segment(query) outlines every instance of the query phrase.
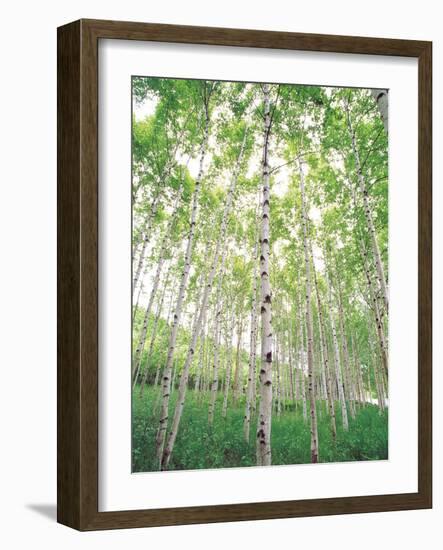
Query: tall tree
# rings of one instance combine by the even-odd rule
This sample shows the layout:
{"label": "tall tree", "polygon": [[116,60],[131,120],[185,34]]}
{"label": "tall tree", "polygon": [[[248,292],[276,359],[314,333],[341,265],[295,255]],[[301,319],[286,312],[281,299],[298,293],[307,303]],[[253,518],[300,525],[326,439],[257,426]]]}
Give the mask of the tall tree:
{"label": "tall tree", "polygon": [[264,123],[263,138],[262,165],[262,182],[263,186],[260,243],[261,254],[260,259],[260,273],[261,325],[261,356],[260,379],[260,400],[257,433],[257,464],[263,466],[270,465],[272,460],[271,451],[272,392],[272,341],[271,308],[271,292],[269,272],[270,242],[270,181],[269,148],[271,124],[270,85],[262,84],[263,96]]}
{"label": "tall tree", "polygon": [[[224,209],[222,219],[219,238],[217,242],[211,268],[203,297],[199,316],[193,332],[191,342],[181,376],[179,390],[179,395],[175,410],[172,424],[167,443],[159,456],[160,456],[160,468],[165,470],[168,466],[177,434],[185,402],[185,398],[190,367],[196,344],[197,339],[205,312],[212,287],[218,264],[221,248],[224,243],[229,216],[237,180],[241,166],[246,141],[247,131],[247,126],[244,130],[243,138],[233,176],[231,181],[231,185],[227,195]],[[226,246],[223,250],[223,256],[222,263],[223,265],[226,251]]]}
{"label": "tall tree", "polygon": [[169,407],[169,402],[171,387],[171,373],[175,347],[182,310],[182,307],[190,271],[194,240],[195,228],[196,224],[201,181],[203,176],[204,162],[207,151],[209,136],[210,114],[210,101],[214,91],[214,84],[204,82],[201,86],[201,93],[204,116],[204,127],[199,156],[199,169],[192,198],[192,205],[184,267],[183,271],[175,310],[173,323],[168,345],[168,354],[162,377],[162,404],[158,429],[156,439],[156,451],[160,461],[162,460],[163,451],[165,440],[168,421]]}
{"label": "tall tree", "polygon": [[311,270],[308,238],[307,217],[307,208],[306,204],[304,176],[302,162],[299,156],[298,162],[300,182],[301,202],[302,207],[301,210],[303,234],[303,242],[305,265],[306,316],[307,336],[308,374],[308,389],[310,405],[311,446],[311,463],[317,463],[319,459],[318,430],[317,423],[316,398],[314,384],[314,361],[313,338],[313,330],[311,300]]}

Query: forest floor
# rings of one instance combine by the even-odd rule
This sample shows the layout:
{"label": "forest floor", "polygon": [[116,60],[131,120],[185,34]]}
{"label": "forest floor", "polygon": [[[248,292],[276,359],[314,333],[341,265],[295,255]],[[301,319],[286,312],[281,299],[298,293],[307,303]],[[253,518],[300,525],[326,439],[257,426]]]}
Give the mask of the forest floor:
{"label": "forest floor", "polygon": [[[246,442],[243,435],[244,397],[239,399],[237,404],[229,403],[226,419],[222,417],[223,395],[218,396],[213,427],[208,426],[208,413],[209,393],[199,393],[189,390],[178,434],[169,466],[169,470],[185,470],[256,466],[255,434],[256,430],[256,417],[251,418],[250,443]],[[369,404],[357,407],[355,419],[349,415],[349,432],[342,430],[340,407],[336,403],[337,436],[334,444],[330,429],[330,421],[323,402],[318,402],[318,429],[320,462],[344,462],[351,461],[384,460],[388,458],[388,410],[380,414],[377,406]],[[145,386],[144,396],[140,398],[139,386],[134,389],[132,408],[132,472],[143,472],[159,470],[155,454],[155,435],[157,430],[160,405],[160,388]],[[271,448],[272,448],[272,465],[306,464],[310,462],[310,422],[304,420],[301,400],[296,405],[292,403],[278,416],[274,410],[272,421]],[[171,396],[170,411],[174,410],[177,391]]]}

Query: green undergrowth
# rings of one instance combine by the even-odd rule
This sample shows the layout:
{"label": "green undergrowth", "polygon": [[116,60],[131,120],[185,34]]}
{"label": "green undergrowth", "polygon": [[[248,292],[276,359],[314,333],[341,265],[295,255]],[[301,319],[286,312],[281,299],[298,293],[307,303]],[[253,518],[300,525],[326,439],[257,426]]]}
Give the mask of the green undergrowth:
{"label": "green undergrowth", "polygon": [[[230,400],[226,418],[222,418],[223,395],[218,395],[213,427],[208,426],[208,412],[209,394],[200,394],[188,389],[185,406],[169,467],[170,470],[184,470],[256,466],[255,443],[256,417],[252,417],[249,444],[243,439],[244,397],[235,404]],[[330,418],[326,411],[325,402],[317,402],[318,420],[319,452],[320,462],[335,462],[381,460],[388,458],[388,415],[387,410],[380,414],[376,405],[357,406],[356,415],[353,419],[349,412],[349,431],[345,432],[342,427],[340,406],[336,405],[337,425],[337,436],[334,443],[331,435]],[[158,463],[155,456],[155,441],[160,405],[160,388],[146,387],[142,399],[138,387],[133,391],[132,416],[132,468],[134,472],[158,471]],[[310,432],[309,421],[304,420],[301,402],[284,409],[280,416],[273,411],[271,439],[272,465],[306,464],[310,462]],[[171,396],[170,412],[175,405],[177,390]]]}

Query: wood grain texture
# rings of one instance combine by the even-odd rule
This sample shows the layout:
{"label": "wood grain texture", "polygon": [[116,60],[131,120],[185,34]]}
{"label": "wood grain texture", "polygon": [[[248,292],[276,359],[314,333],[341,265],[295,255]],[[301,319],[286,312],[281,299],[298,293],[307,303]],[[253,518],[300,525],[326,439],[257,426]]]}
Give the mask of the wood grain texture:
{"label": "wood grain texture", "polygon": [[418,78],[419,100],[418,185],[418,331],[418,380],[419,406],[418,423],[419,439],[418,443],[419,465],[419,492],[424,495],[430,507],[432,507],[432,44],[428,43],[419,57],[419,74]]}
{"label": "wood grain texture", "polygon": [[57,125],[58,138],[57,147],[57,175],[58,183],[57,206],[57,373],[57,513],[58,521],[70,525],[79,525],[79,512],[81,503],[80,484],[80,409],[83,404],[80,398],[80,357],[79,342],[80,320],[80,274],[79,270],[80,250],[80,187],[80,35],[80,23],[76,22],[58,32]]}
{"label": "wood grain texture", "polygon": [[[335,36],[108,21],[81,20],[58,28],[58,373],[58,522],[80,530],[89,530],[249,520],[428,508],[432,506],[432,236],[431,230],[432,184],[432,50],[430,42]],[[418,176],[419,198],[419,351],[418,355],[419,403],[419,485],[417,493],[324,499],[111,512],[98,512],[98,123],[98,41],[103,38],[312,51],[416,57],[419,63],[419,165]]]}

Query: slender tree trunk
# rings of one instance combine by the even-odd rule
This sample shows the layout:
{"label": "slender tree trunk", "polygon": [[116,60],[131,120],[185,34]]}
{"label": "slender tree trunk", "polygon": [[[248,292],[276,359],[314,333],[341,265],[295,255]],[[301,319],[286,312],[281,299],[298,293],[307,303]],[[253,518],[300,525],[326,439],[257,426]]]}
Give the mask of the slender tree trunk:
{"label": "slender tree trunk", "polygon": [[251,318],[250,351],[249,360],[248,379],[246,395],[246,401],[244,421],[244,435],[245,439],[249,444],[252,402],[254,398],[254,388],[256,381],[256,344],[257,322],[257,269],[258,243],[256,239],[254,248],[253,261],[254,268],[253,277],[253,290],[251,312]]}
{"label": "slender tree trunk", "polygon": [[373,307],[372,307],[374,315],[378,338],[382,361],[386,376],[388,376],[388,350],[385,338],[379,305],[375,292],[368,264],[367,253],[363,244],[360,240],[360,252],[362,257],[366,278],[369,293],[369,297]]}
{"label": "slender tree trunk", "polygon": [[145,345],[150,316],[150,314],[157,290],[159,285],[161,273],[164,262],[164,253],[162,253],[158,263],[156,273],[154,278],[153,285],[148,304],[145,311],[144,319],[142,329],[134,356],[133,373],[133,384],[135,384],[136,374],[139,370],[143,352]]}
{"label": "slender tree trunk", "polygon": [[358,398],[360,405],[364,404],[365,399],[364,394],[364,389],[362,376],[361,372],[361,368],[357,346],[354,337],[352,337],[351,340],[352,353],[354,365],[355,378],[357,387]]}
{"label": "slender tree trunk", "polygon": [[383,295],[386,311],[387,313],[389,309],[389,304],[388,291],[385,276],[375,229],[365,181],[362,171],[359,154],[356,143],[355,134],[351,121],[349,109],[348,105],[346,104],[347,121],[356,165],[357,176],[361,193],[363,198],[365,216],[371,240],[375,262],[376,264],[378,281]]}
{"label": "slender tree trunk", "polygon": [[[152,235],[152,225],[158,210],[160,200],[161,190],[164,185],[165,180],[170,176],[172,169],[175,164],[175,155],[178,148],[178,142],[170,158],[165,165],[161,176],[159,176],[156,187],[156,192],[153,198],[146,220],[145,225],[141,232],[141,249],[134,275],[133,284],[133,297],[144,265],[146,251]],[[181,195],[182,188],[181,187],[178,196]],[[135,253],[133,256],[133,266],[135,259]],[[135,197],[133,200],[135,204]]]}
{"label": "slender tree trunk", "polygon": [[288,375],[289,377],[288,368],[288,364],[286,360],[285,337],[285,333],[283,332],[280,342],[281,372],[282,391],[283,401],[283,409],[287,411],[287,404],[290,397],[290,389],[288,381]]}
{"label": "slender tree trunk", "polygon": [[206,321],[207,314],[206,309],[203,316],[202,323],[200,341],[198,364],[194,389],[199,392],[201,388],[201,380],[204,362],[205,339]]}
{"label": "slender tree trunk", "polygon": [[219,378],[219,360],[220,350],[221,328],[220,326],[221,322],[221,316],[223,304],[220,294],[221,284],[224,274],[223,272],[220,272],[219,286],[217,294],[217,305],[215,329],[214,340],[215,344],[214,353],[212,373],[212,378],[210,399],[208,411],[208,419],[209,427],[213,425]]}
{"label": "slender tree trunk", "polygon": [[314,363],[313,340],[313,328],[311,302],[311,272],[309,248],[308,242],[307,211],[305,191],[304,174],[300,158],[298,163],[299,167],[302,217],[303,239],[305,266],[305,273],[306,281],[305,285],[306,295],[306,315],[307,337],[308,367],[308,390],[310,403],[311,437],[311,463],[317,463],[319,458],[318,433],[317,422],[316,399],[314,385]]}
{"label": "slender tree trunk", "polygon": [[140,299],[144,289],[144,282],[148,268],[148,264],[145,264],[142,275],[140,284],[138,290],[136,301],[133,308],[132,320],[133,324],[134,324],[139,306]]}
{"label": "slender tree trunk", "polygon": [[208,423],[212,427],[214,418],[219,379],[219,364],[221,332],[221,318],[223,307],[223,302],[221,293],[224,274],[226,251],[226,246],[223,251],[222,261],[217,288],[216,307],[214,341],[214,353],[212,373],[211,391],[208,412]]}
{"label": "slender tree trunk", "polygon": [[142,239],[142,245],[133,280],[133,295],[135,293],[144,264],[148,244],[151,236],[152,222],[156,215],[159,203],[160,192],[157,192],[153,199],[151,206],[150,211],[148,215],[146,225]]}
{"label": "slender tree trunk", "polygon": [[301,299],[299,299],[298,306],[298,318],[300,335],[299,338],[299,356],[300,370],[299,375],[300,387],[300,391],[302,400],[303,410],[303,417],[306,422],[307,420],[307,410],[306,395],[305,372],[305,344],[304,331],[303,314],[301,302]]}
{"label": "slender tree trunk", "polygon": [[370,404],[372,404],[372,387],[370,373],[370,367],[368,363],[367,370],[367,383],[369,399]]}
{"label": "slender tree trunk", "polygon": [[237,342],[236,351],[235,370],[233,386],[233,396],[234,404],[237,404],[239,398],[240,392],[240,373],[242,368],[241,359],[241,342],[243,331],[243,317],[240,317],[237,324]]}
{"label": "slender tree trunk", "polygon": [[[337,387],[339,400],[341,405],[343,428],[346,432],[349,428],[346,402],[345,398],[340,363],[340,357],[338,341],[334,315],[331,291],[331,286],[328,274],[328,269],[325,265],[325,273],[328,289],[329,315],[330,322],[332,333],[334,349],[334,358],[336,378]],[[324,254],[324,258],[326,261],[326,257]]]}
{"label": "slender tree trunk", "polygon": [[[171,215],[164,234],[162,240],[159,253],[159,258],[148,305],[146,308],[142,330],[137,348],[135,354],[133,370],[133,374],[139,370],[142,355],[145,345],[150,313],[158,288],[167,250],[169,245],[171,232],[175,222],[182,194],[182,186],[181,184],[174,202],[173,211]],[[135,386],[136,379],[132,381]]]}
{"label": "slender tree trunk", "polygon": [[334,441],[336,437],[336,423],[334,399],[332,389],[332,383],[329,362],[328,350],[325,325],[323,314],[323,310],[314,261],[312,242],[310,242],[310,251],[312,262],[314,279],[314,283],[317,302],[320,342],[320,348],[322,351],[322,358],[323,372],[325,377],[326,395],[328,403],[331,426],[331,433]]}
{"label": "slender tree trunk", "polygon": [[171,391],[171,371],[173,362],[175,347],[181,315],[183,302],[190,271],[193,248],[201,181],[203,174],[203,165],[207,149],[209,133],[209,117],[208,108],[206,108],[206,117],[204,135],[201,146],[200,151],[199,169],[193,193],[191,213],[190,226],[185,257],[185,263],[182,275],[178,297],[174,315],[173,323],[168,344],[168,353],[166,363],[162,377],[162,403],[159,424],[156,439],[156,454],[161,462],[162,457],[168,422],[170,391]]}
{"label": "slender tree trunk", "polygon": [[288,317],[289,321],[288,332],[288,342],[287,340],[288,348],[288,357],[289,379],[290,384],[289,389],[290,389],[289,396],[291,402],[294,403],[295,401],[295,385],[293,369],[294,367],[292,357],[292,313],[289,309]]}
{"label": "slender tree trunk", "polygon": [[343,364],[345,387],[345,399],[347,398],[349,402],[350,413],[352,418],[355,418],[355,410],[353,398],[353,388],[350,373],[350,362],[347,341],[342,300],[342,295],[340,283],[337,277],[338,296],[338,300],[339,322],[341,335],[342,347]]}
{"label": "slender tree trunk", "polygon": [[[297,343],[297,335],[293,328],[292,319],[293,314],[292,311],[292,306],[290,312],[290,319],[289,317],[290,325],[289,324],[291,337],[290,343],[291,357],[295,357],[292,354],[294,353],[297,358],[297,350],[299,347]],[[300,392],[299,369],[296,363],[293,366],[294,370],[295,402],[296,411],[297,410],[299,399],[300,401]],[[295,316],[295,324],[297,327],[298,320],[297,313]]]}
{"label": "slender tree trunk", "polygon": [[[177,292],[173,292],[172,290],[174,287],[176,282],[175,278],[171,285],[171,290],[168,308],[166,318],[166,324],[164,328],[161,333],[162,337],[164,333],[168,333],[171,327],[172,323],[173,307],[176,302],[178,294]],[[161,364],[162,363],[158,362],[156,372],[154,385],[157,386],[160,381]]]}
{"label": "slender tree trunk", "polygon": [[169,433],[167,442],[161,455],[161,462],[160,466],[162,470],[167,469],[177,435],[182,413],[184,408],[189,370],[194,352],[198,335],[200,331],[203,318],[204,317],[217,268],[220,252],[223,245],[222,259],[221,264],[222,265],[221,272],[223,272],[227,248],[225,241],[228,219],[232,203],[243,156],[246,139],[246,133],[246,129],[240,150],[236,166],[226,200],[223,213],[219,238],[216,245],[212,264],[201,305],[200,312],[197,323],[192,335],[191,341],[183,368],[179,388],[179,392],[173,418],[171,429]]}
{"label": "slender tree trunk", "polygon": [[281,367],[280,362],[279,351],[278,340],[276,339],[274,340],[275,358],[274,362],[276,374],[276,408],[277,416],[280,417],[281,415],[281,411],[282,407],[281,403],[282,395],[281,397],[282,392],[281,383],[282,382],[281,377]]}
{"label": "slender tree trunk", "polygon": [[272,337],[271,314],[271,291],[269,275],[270,235],[269,227],[270,221],[270,173],[268,157],[269,138],[271,127],[270,100],[270,89],[268,84],[263,84],[264,102],[264,128],[262,169],[263,191],[262,198],[263,204],[262,209],[260,242],[261,248],[260,265],[261,277],[261,357],[260,380],[260,401],[257,431],[257,465],[262,466],[271,465],[272,461],[271,450],[272,393]]}
{"label": "slender tree trunk", "polygon": [[377,367],[377,361],[374,360],[372,363],[375,383],[377,395],[377,402],[380,414],[384,409],[384,403],[382,387],[379,376],[379,373]]}
{"label": "slender tree trunk", "polygon": [[[144,391],[144,387],[146,383],[148,377],[150,364],[153,351],[154,347],[155,340],[157,335],[158,325],[163,307],[164,300],[169,280],[170,270],[170,266],[166,275],[163,291],[158,305],[156,313],[151,337],[147,359],[144,373],[141,381],[140,388],[140,396],[142,396]],[[154,385],[157,386],[159,374],[159,366],[156,371]]]}
{"label": "slender tree trunk", "polygon": [[222,417],[226,418],[227,413],[229,393],[231,380],[232,366],[232,346],[231,348],[234,327],[234,323],[233,319],[234,315],[233,310],[232,311],[229,330],[226,330],[226,338],[225,342],[226,352],[226,376],[224,388],[224,395],[222,413]]}

